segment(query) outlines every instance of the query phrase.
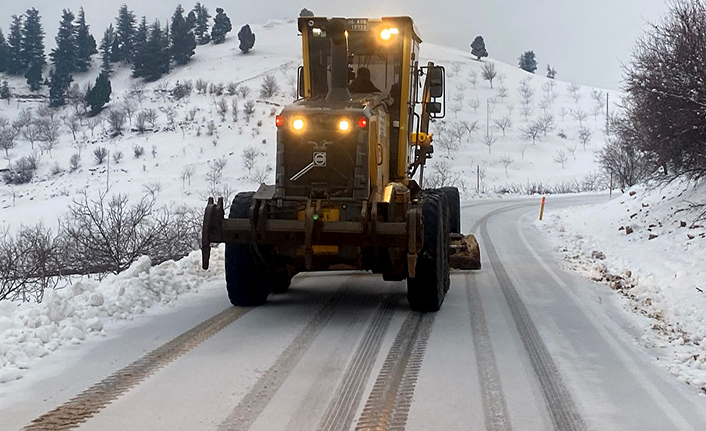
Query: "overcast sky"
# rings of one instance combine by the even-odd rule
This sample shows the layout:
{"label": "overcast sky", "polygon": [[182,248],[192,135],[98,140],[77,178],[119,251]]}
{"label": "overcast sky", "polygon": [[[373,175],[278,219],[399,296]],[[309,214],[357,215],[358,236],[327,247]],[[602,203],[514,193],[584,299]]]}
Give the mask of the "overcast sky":
{"label": "overcast sky", "polygon": [[[394,15],[409,15],[414,19],[425,41],[456,47],[467,50],[475,35],[483,35],[490,57],[512,64],[517,64],[517,59],[524,50],[534,50],[540,65],[539,73],[543,73],[548,63],[557,69],[559,79],[614,89],[620,88],[621,62],[629,61],[632,47],[644,29],[646,21],[655,21],[667,11],[665,0],[405,0],[376,1],[308,0],[302,2],[287,0],[228,0],[213,3],[209,0],[202,0],[214,15],[216,6],[223,7],[234,23],[235,33],[243,23],[260,23],[265,20],[297,16],[302,7],[307,7],[318,15],[354,17],[374,17]],[[23,13],[31,4],[39,10],[48,37],[47,46],[52,46],[62,8],[70,8],[75,12],[83,4],[94,35],[98,41],[106,26],[113,21],[119,7],[125,0],[32,0],[24,2],[13,0],[0,0],[0,27],[6,35],[11,15]],[[171,15],[178,1],[166,0],[132,0],[127,4],[138,16],[147,15],[149,21],[159,18],[163,21]],[[183,4],[188,11],[193,5],[191,1]]]}

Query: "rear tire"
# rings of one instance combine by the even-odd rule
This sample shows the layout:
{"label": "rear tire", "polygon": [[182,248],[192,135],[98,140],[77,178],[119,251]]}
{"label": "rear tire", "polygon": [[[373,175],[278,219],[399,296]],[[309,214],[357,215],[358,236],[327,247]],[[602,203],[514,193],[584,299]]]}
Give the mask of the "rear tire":
{"label": "rear tire", "polygon": [[407,278],[407,295],[410,306],[414,311],[431,312],[438,311],[443,303],[450,279],[449,272],[449,214],[446,196],[443,192],[436,190],[425,191],[421,199],[424,244],[418,255],[415,278]]}
{"label": "rear tire", "polygon": [[[225,265],[226,287],[230,301],[234,306],[255,306],[265,304],[268,295],[270,282],[264,269],[264,263],[255,249],[256,246],[249,244],[234,244],[226,243],[225,252]],[[235,195],[230,211],[229,218],[249,218],[250,208],[254,194],[254,192],[242,192]]]}
{"label": "rear tire", "polygon": [[460,196],[458,188],[454,187],[444,187],[439,189],[439,191],[443,192],[446,196],[448,203],[449,211],[449,215],[450,233],[455,234],[460,233]]}

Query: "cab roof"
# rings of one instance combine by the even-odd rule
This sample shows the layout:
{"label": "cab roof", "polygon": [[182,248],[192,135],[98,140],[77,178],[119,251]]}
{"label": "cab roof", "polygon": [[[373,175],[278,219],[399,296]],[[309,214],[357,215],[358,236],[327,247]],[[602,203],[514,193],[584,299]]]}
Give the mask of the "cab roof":
{"label": "cab roof", "polygon": [[419,32],[411,17],[405,16],[398,16],[396,17],[368,18],[351,18],[335,17],[331,18],[323,17],[298,17],[298,27],[301,33],[308,27],[315,27],[322,26],[332,20],[342,19],[348,23],[363,21],[363,20],[369,23],[388,23],[406,27],[412,30],[412,38],[421,44],[422,40]]}

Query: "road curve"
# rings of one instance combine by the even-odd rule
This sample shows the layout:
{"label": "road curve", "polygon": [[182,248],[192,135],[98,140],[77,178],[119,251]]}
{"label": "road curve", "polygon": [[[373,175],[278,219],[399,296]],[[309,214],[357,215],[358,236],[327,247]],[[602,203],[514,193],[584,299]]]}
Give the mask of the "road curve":
{"label": "road curve", "polygon": [[[0,429],[181,430],[551,430],[706,430],[706,402],[695,390],[679,382],[655,365],[648,352],[637,344],[631,321],[608,288],[561,270],[544,239],[530,224],[536,217],[539,203],[531,199],[465,202],[462,212],[462,231],[476,233],[482,249],[483,271],[452,273],[450,290],[440,313],[428,314],[411,312],[406,304],[404,283],[383,282],[379,276],[362,273],[304,274],[295,278],[290,293],[271,297],[268,305],[252,309],[228,307],[225,294],[204,297],[169,314],[146,320],[142,326],[105,342],[64,374],[36,382],[26,392],[30,398],[0,404]],[[565,206],[592,203],[607,199],[605,195],[548,198],[548,211]]]}

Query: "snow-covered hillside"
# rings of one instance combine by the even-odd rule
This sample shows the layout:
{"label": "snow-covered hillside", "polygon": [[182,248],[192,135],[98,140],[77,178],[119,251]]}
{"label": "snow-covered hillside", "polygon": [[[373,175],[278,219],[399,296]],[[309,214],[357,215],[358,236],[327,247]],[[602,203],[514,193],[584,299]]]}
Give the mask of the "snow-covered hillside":
{"label": "snow-covered hillside", "polygon": [[703,344],[706,337],[706,272],[706,233],[703,203],[704,185],[677,181],[665,186],[637,187],[603,205],[568,209],[550,214],[545,221],[535,223],[544,232],[548,232],[558,250],[568,262],[569,267],[584,274],[587,278],[607,284],[626,298],[625,307],[645,317],[636,319],[636,323],[644,331],[641,341],[663,358],[659,363],[679,378],[706,391],[706,356],[703,350]]}
{"label": "snow-covered hillside", "polygon": [[[275,142],[274,115],[292,98],[301,51],[295,21],[269,21],[253,28],[257,36],[256,48],[247,55],[239,53],[237,39],[232,36],[222,45],[199,46],[191,62],[158,81],[146,85],[143,97],[130,96],[138,81],[131,78],[128,68],[118,67],[112,79],[113,96],[109,107],[119,108],[130,98],[137,112],[154,108],[158,114],[154,130],[144,133],[130,131],[111,139],[106,119],[92,131],[85,123],[75,137],[65,128],[57,146],[49,153],[42,154],[38,175],[30,184],[18,186],[0,185],[0,226],[42,220],[50,226],[80,190],[87,189],[93,193],[110,188],[110,193],[126,193],[135,198],[144,193],[144,186],[159,190],[159,203],[181,202],[199,207],[204,203],[209,187],[206,175],[215,160],[225,158],[227,162],[219,190],[231,195],[240,190],[257,188],[260,179],[274,180],[269,168],[274,164]],[[567,83],[529,74],[516,67],[486,59],[478,63],[467,52],[429,44],[422,44],[423,61],[432,60],[447,67],[447,118],[434,125],[438,140],[429,178],[433,179],[434,171],[450,169],[456,174],[448,177],[466,190],[466,197],[475,193],[478,166],[481,174],[481,191],[490,192],[508,183],[541,182],[547,184],[583,180],[586,175],[596,171],[593,151],[603,143],[604,107],[591,97],[593,88],[578,87],[578,102],[570,95]],[[222,96],[193,92],[190,97],[175,102],[166,93],[177,84],[200,79],[225,88]],[[0,116],[13,120],[25,109],[37,110],[43,102],[18,96],[0,105]],[[522,130],[546,113],[553,116],[555,129],[539,136],[535,144],[522,138]],[[123,154],[118,165],[111,158],[109,179],[106,164],[96,165],[92,152],[99,147]],[[268,74],[275,76],[281,89],[274,97],[264,100],[258,96],[263,77]],[[578,138],[580,122],[570,113],[579,109],[587,116],[580,121],[593,134],[584,149]],[[9,157],[13,161],[39,150],[21,138]],[[19,96],[29,94],[24,78],[0,77],[9,81],[12,93]],[[530,113],[525,117],[522,112],[520,89],[524,82],[533,94],[530,98]],[[492,88],[482,77],[481,67],[492,62],[498,73]],[[255,166],[248,172],[242,160],[243,150],[250,147],[257,150]],[[95,80],[99,68],[95,64],[91,71],[74,77],[81,87]],[[228,94],[229,82],[250,89],[248,96]],[[69,160],[82,146],[80,168],[69,173]],[[490,148],[483,143],[488,117],[495,142]],[[247,101],[255,101],[255,112],[247,122],[243,110]],[[462,122],[476,129],[453,140],[453,131],[462,130]],[[223,120],[215,104],[225,98],[228,110]],[[494,123],[504,118],[511,122],[504,134]],[[567,159],[564,167],[553,160],[561,150]],[[193,177],[182,180],[182,174],[187,167],[193,167]],[[238,121],[233,118],[232,101],[238,102]],[[134,155],[135,147],[142,147],[145,153],[137,159]],[[67,106],[57,116],[68,115],[73,109]],[[208,132],[211,120],[216,128],[212,135]],[[555,84],[547,97],[548,84]],[[134,129],[137,113],[130,120]],[[169,115],[175,118],[169,127]]]}

